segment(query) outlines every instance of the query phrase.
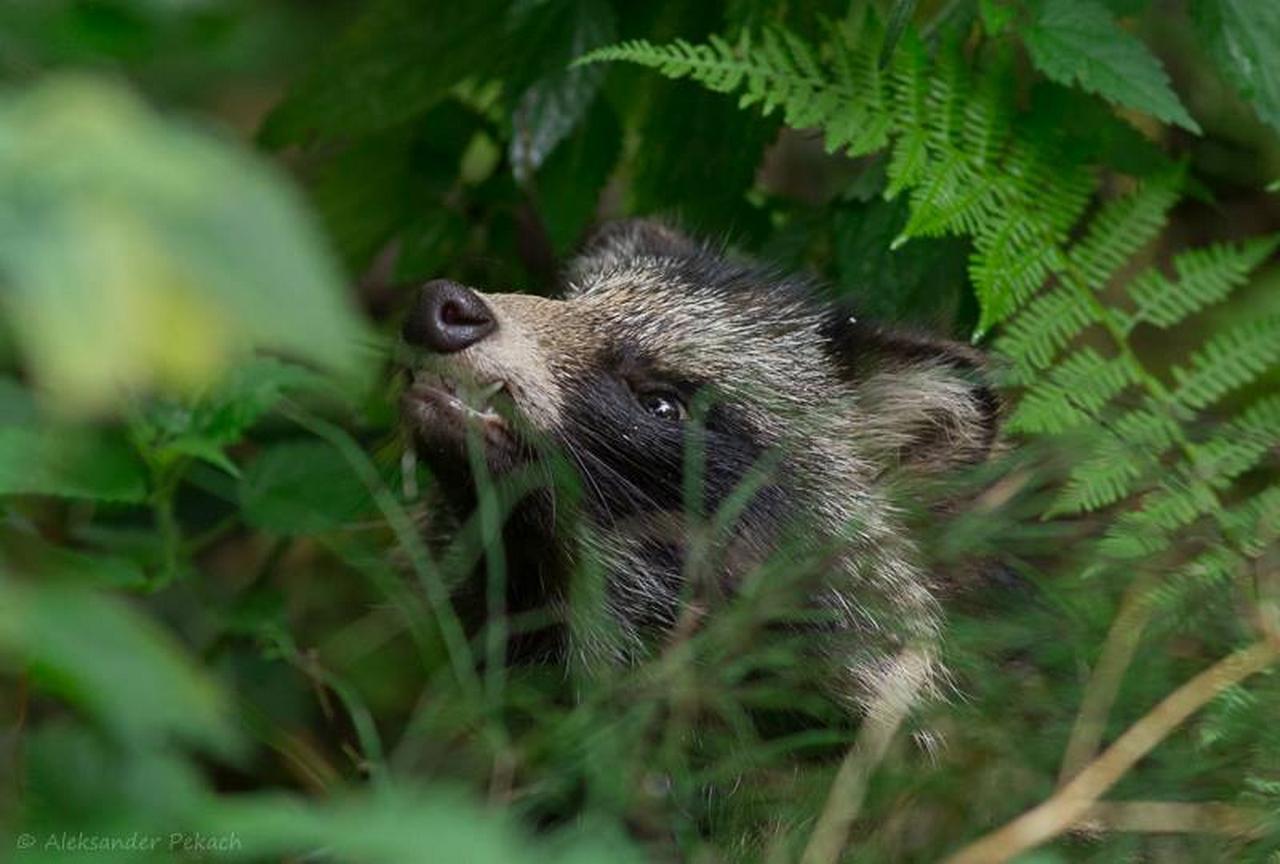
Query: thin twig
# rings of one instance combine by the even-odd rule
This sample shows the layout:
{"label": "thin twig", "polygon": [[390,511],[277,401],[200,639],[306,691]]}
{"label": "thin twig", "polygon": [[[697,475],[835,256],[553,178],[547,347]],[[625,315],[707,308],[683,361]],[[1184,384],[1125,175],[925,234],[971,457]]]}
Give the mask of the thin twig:
{"label": "thin twig", "polygon": [[1084,816],[1072,826],[1072,830],[1092,833],[1104,831],[1147,833],[1202,833],[1244,838],[1258,838],[1266,832],[1267,817],[1262,811],[1221,802],[1179,802],[1145,801],[1100,802],[1089,807]]}
{"label": "thin twig", "polygon": [[859,730],[854,744],[845,757],[832,784],[825,804],[801,860],[801,864],[835,864],[848,841],[850,829],[862,806],[869,779],[886,754],[889,745],[929,678],[931,659],[926,653],[912,650],[904,653],[898,659],[894,676],[877,694]]}
{"label": "thin twig", "polygon": [[1116,698],[1125,672],[1131,663],[1151,613],[1151,605],[1147,600],[1147,593],[1154,580],[1139,575],[1130,585],[1105,639],[1101,652],[1087,683],[1080,707],[1061,761],[1057,785],[1063,786],[1098,753],[1105,732],[1107,721]]}
{"label": "thin twig", "polygon": [[1102,754],[1047,800],[1000,828],[984,836],[948,859],[948,864],[985,864],[1005,861],[1058,835],[1080,819],[1092,805],[1146,754],[1196,711],[1225,689],[1266,668],[1280,655],[1280,643],[1262,641],[1228,656],[1181,686],[1135,723]]}

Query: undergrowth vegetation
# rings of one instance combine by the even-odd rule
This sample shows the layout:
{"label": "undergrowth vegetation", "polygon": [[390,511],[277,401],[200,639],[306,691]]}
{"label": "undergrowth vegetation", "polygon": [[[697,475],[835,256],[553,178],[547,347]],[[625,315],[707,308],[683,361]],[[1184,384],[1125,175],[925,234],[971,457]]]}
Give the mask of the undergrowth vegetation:
{"label": "undergrowth vegetation", "polygon": [[[515,0],[331,2],[29,0],[0,9],[0,304],[0,845],[5,860],[698,861],[1273,861],[1280,852],[1280,473],[1280,6],[1247,0],[952,0],[945,2]],[[546,624],[550,611],[507,614],[501,522],[522,493],[548,482],[571,504],[582,481],[556,454],[526,476],[478,479],[478,511],[458,523],[440,510],[432,474],[412,458],[396,416],[398,323],[416,283],[441,275],[484,289],[554,293],[559,265],[601,217],[657,213],[735,249],[820,276],[828,290],[867,316],[972,341],[987,351],[1006,406],[1003,452],[956,482],[969,504],[946,515],[906,498],[933,570],[957,575],[942,643],[948,692],[865,724],[829,697],[808,657],[795,571],[822,563],[770,562],[704,618],[691,615],[645,661],[626,668],[507,662],[507,643]],[[594,615],[601,576],[588,558],[574,578],[572,615]],[[708,514],[694,542],[710,542],[724,514]]]}

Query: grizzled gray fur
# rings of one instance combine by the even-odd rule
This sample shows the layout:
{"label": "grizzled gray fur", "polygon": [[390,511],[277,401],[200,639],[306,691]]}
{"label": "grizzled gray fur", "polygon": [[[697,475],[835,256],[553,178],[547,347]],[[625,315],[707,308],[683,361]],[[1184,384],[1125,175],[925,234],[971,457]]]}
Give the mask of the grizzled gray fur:
{"label": "grizzled gray fur", "polygon": [[714,514],[750,476],[754,489],[715,547],[713,580],[723,597],[767,563],[777,575],[779,553],[822,572],[809,588],[809,605],[826,613],[821,651],[841,669],[841,692],[865,709],[898,686],[911,692],[940,678],[934,652],[940,619],[935,581],[921,567],[888,490],[895,475],[941,472],[986,457],[995,436],[998,407],[981,378],[981,359],[964,346],[882,328],[820,299],[812,284],[725,255],[655,221],[616,222],[599,231],[568,269],[563,299],[484,292],[441,280],[425,285],[403,329],[406,341],[426,351],[411,371],[403,409],[417,446],[461,510],[473,503],[465,444],[468,432],[481,439],[488,469],[498,478],[531,461],[548,444],[563,453],[581,476],[580,530],[569,530],[556,513],[555,492],[532,494],[517,508],[506,531],[513,604],[564,607],[566,574],[588,557],[601,566],[610,627],[570,630],[559,646],[579,659],[627,662],[643,655],[676,624],[690,599],[684,452],[696,435],[702,449],[703,512]]}

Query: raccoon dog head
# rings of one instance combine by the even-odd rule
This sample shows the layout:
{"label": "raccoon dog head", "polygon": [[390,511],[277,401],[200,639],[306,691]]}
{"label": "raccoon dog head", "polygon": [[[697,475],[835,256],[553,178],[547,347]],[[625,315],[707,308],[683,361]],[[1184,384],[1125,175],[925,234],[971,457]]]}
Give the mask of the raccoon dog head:
{"label": "raccoon dog head", "polygon": [[[625,221],[602,228],[568,269],[564,299],[482,292],[443,279],[424,286],[403,328],[406,342],[425,350],[404,397],[404,414],[424,457],[445,474],[467,464],[466,437],[481,441],[488,468],[498,476],[535,457],[542,441],[562,451],[580,474],[583,512],[593,550],[606,567],[608,604],[623,637],[582,649],[626,656],[675,623],[686,600],[687,511],[716,514],[733,498],[734,516],[724,527],[714,578],[726,594],[781,548],[819,550],[825,577],[813,596],[851,637],[841,662],[867,687],[887,673],[888,658],[905,643],[930,639],[936,627],[935,601],[927,576],[920,572],[884,492],[888,478],[901,471],[934,471],[985,457],[996,431],[996,402],[980,375],[980,357],[962,346],[880,328],[818,299],[812,285],[718,253],[655,221]],[[570,538],[547,536],[547,544],[565,550]],[[699,482],[690,488],[688,464],[695,464]],[[796,545],[797,529],[810,539]]]}

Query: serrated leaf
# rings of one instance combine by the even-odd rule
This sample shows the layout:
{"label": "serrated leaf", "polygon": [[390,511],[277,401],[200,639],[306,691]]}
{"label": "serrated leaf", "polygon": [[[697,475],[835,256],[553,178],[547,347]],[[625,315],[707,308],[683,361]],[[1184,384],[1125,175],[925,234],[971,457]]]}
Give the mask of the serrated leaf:
{"label": "serrated leaf", "polygon": [[1119,25],[1106,8],[1093,0],[1047,0],[1039,14],[1023,34],[1033,62],[1050,79],[1096,93],[1112,102],[1147,113],[1197,133],[1201,131],[1172,89],[1166,72],[1142,42]]}
{"label": "serrated leaf", "polygon": [[277,534],[315,534],[334,530],[371,511],[372,503],[367,489],[340,453],[331,446],[321,441],[301,441],[277,445],[265,451],[243,473],[240,485],[240,500],[246,520],[256,527]]}
{"label": "serrated leaf", "polygon": [[268,357],[258,357],[238,365],[216,386],[197,399],[185,402],[170,401],[153,404],[140,414],[136,422],[140,437],[149,449],[162,458],[172,454],[183,454],[204,460],[234,475],[239,471],[223,452],[224,448],[239,441],[247,430],[288,393],[336,393],[323,376],[310,369]]}
{"label": "serrated leaf", "polygon": [[1191,5],[1192,19],[1203,42],[1225,77],[1247,102],[1253,105],[1260,118],[1274,129],[1280,132],[1280,4],[1269,0],[1193,0]]}

